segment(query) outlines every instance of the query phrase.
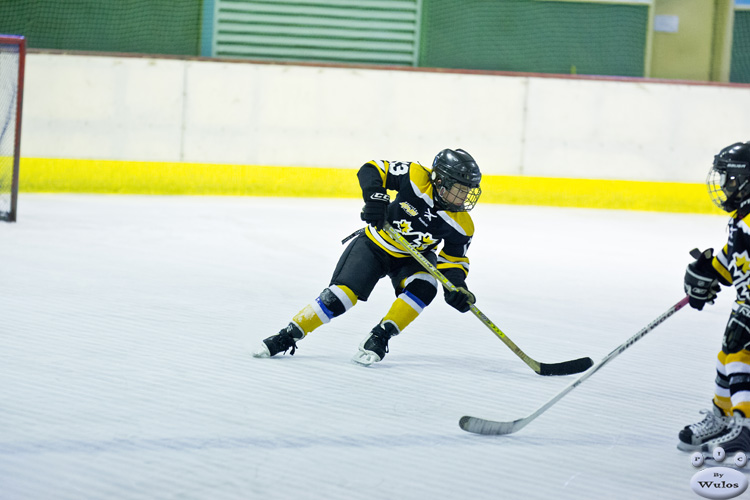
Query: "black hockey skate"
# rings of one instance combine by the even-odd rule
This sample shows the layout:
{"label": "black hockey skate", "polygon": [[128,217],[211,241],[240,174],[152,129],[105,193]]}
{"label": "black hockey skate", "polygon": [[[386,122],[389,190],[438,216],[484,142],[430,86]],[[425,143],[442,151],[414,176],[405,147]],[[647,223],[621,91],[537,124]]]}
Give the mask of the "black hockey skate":
{"label": "black hockey skate", "polygon": [[351,359],[355,363],[368,366],[383,359],[388,351],[388,342],[392,336],[398,335],[399,331],[396,325],[391,321],[387,321],[374,327],[367,338],[360,344],[358,353]]}
{"label": "black hockey skate", "polygon": [[718,437],[703,444],[700,449],[702,452],[712,454],[716,448],[722,448],[726,454],[738,452],[748,453],[750,450],[750,419],[744,417],[736,412],[734,416],[728,418],[727,427],[726,431]]}
{"label": "black hockey skate", "polygon": [[282,351],[285,355],[287,350],[291,349],[290,355],[294,355],[297,348],[296,341],[300,340],[305,336],[300,328],[293,323],[289,323],[289,325],[278,333],[263,340],[263,346],[256,352],[252,356],[259,358],[266,358],[271,357]]}
{"label": "black hockey skate", "polygon": [[700,449],[702,445],[710,441],[719,437],[727,431],[728,424],[732,417],[725,417],[722,411],[714,405],[711,410],[701,410],[701,413],[706,415],[702,421],[686,426],[680,431],[678,436],[680,441],[677,447],[683,451],[695,451]]}

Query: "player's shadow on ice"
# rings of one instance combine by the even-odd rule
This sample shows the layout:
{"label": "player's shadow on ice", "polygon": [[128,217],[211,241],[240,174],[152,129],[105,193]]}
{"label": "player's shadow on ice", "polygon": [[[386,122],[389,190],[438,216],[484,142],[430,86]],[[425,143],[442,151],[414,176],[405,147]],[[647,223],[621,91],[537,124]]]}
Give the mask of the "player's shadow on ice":
{"label": "player's shadow on ice", "polygon": [[483,357],[456,355],[394,355],[387,357],[382,361],[364,368],[388,370],[406,370],[411,371],[423,369],[432,371],[436,369],[446,374],[461,372],[461,377],[473,373],[488,373],[508,375],[522,374],[526,372],[538,376],[520,360],[506,359],[493,360]]}

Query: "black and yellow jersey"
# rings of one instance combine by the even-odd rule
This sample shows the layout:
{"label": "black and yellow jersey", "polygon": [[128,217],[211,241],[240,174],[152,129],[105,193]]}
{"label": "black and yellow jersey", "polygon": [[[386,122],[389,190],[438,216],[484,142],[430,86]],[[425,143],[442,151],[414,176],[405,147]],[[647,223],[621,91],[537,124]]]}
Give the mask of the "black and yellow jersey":
{"label": "black and yellow jersey", "polygon": [[721,251],[713,258],[712,265],[718,271],[721,282],[725,285],[734,285],[737,293],[737,303],[750,303],[750,228],[749,221],[750,215],[746,215],[739,220],[735,214],[728,224],[728,241]]}
{"label": "black and yellow jersey", "polygon": [[[361,167],[358,173],[359,182],[365,193],[376,186],[397,192],[395,199],[391,201],[388,210],[388,222],[422,253],[435,251],[442,241],[442,248],[438,255],[437,266],[453,283],[464,281],[469,270],[469,261],[467,253],[474,231],[473,221],[467,212],[454,212],[437,210],[433,198],[433,186],[430,180],[431,170],[417,163],[375,160],[367,163]],[[370,225],[366,229],[366,236],[379,247],[393,257],[410,257],[410,255],[388,236],[386,232]]]}

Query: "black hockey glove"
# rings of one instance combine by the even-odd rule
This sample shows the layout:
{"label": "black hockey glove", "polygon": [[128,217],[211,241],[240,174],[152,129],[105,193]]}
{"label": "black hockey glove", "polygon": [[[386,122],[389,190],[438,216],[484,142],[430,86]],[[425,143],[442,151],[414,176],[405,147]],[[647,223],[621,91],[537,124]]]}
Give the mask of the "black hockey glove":
{"label": "black hockey glove", "polygon": [[713,257],[713,249],[710,248],[700,253],[696,260],[688,265],[684,279],[684,289],[689,298],[689,302],[690,306],[701,311],[706,303],[713,304],[716,297],[721,288],[718,281],[718,274],[711,264]]}
{"label": "black hockey glove", "polygon": [[455,291],[448,291],[447,288],[444,292],[444,296],[446,303],[461,312],[464,313],[470,310],[470,305],[474,304],[476,300],[475,296],[466,288],[465,283],[461,286],[457,286]]}
{"label": "black hockey glove", "polygon": [[738,310],[732,312],[725,331],[722,346],[722,351],[727,354],[736,353],[745,348],[750,344],[750,307],[744,304],[739,306]]}
{"label": "black hockey glove", "polygon": [[387,192],[384,188],[379,188],[368,192],[364,192],[363,196],[365,200],[365,205],[362,210],[361,215],[362,220],[372,225],[378,229],[382,229],[387,219],[387,214],[390,198]]}

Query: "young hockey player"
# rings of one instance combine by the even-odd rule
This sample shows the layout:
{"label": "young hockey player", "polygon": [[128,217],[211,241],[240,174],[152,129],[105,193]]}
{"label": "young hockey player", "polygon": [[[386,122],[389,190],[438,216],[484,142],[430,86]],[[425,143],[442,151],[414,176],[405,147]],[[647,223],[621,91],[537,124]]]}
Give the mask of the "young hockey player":
{"label": "young hockey player", "polygon": [[750,450],[750,366],[750,216],[750,142],[730,144],[715,156],[707,181],[712,200],[722,209],[732,214],[728,227],[728,242],[719,253],[713,255],[713,249],[707,249],[693,262],[688,265],[684,280],[691,307],[701,310],[706,303],[713,303],[721,284],[736,286],[736,298],[725,330],[716,368],[715,391],[711,410],[702,410],[706,417],[699,422],[687,426],[680,431],[678,448],[685,451],[699,450],[712,453],[719,446],[727,453]]}
{"label": "young hockey player", "polygon": [[[321,325],[346,312],[360,300],[366,301],[379,280],[388,275],[395,290],[396,299],[384,316],[361,343],[353,361],[366,366],[381,361],[388,351],[388,341],[405,329],[436,296],[439,286],[436,279],[426,272],[423,267],[391,238],[383,228],[386,222],[396,229],[453,283],[459,290],[444,293],[446,302],[461,312],[467,312],[476,299],[464,284],[470,267],[467,253],[474,231],[472,219],[468,213],[475,205],[480,195],[481,172],[473,157],[462,149],[444,149],[435,156],[431,170],[417,163],[405,162],[371,161],[363,165],[357,173],[365,204],[360,217],[369,225],[345,249],[333,273],[330,283],[311,304],[306,306],[277,334],[265,339],[254,357],[267,358],[288,350],[292,356],[297,348],[296,343]],[[386,190],[397,191],[396,199],[392,203]],[[443,245],[439,255],[435,250],[442,240]]]}

